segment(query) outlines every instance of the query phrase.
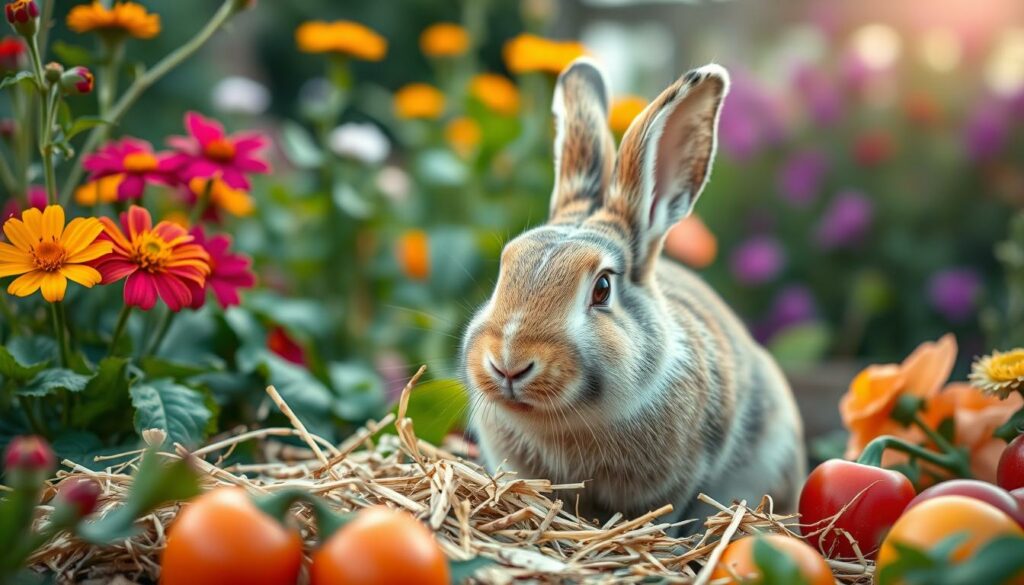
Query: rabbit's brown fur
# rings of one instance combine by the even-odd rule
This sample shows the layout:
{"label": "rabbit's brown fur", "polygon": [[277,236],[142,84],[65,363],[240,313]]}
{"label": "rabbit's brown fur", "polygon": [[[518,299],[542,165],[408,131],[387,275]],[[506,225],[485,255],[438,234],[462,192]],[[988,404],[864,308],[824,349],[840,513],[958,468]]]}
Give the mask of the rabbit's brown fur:
{"label": "rabbit's brown fur", "polygon": [[[557,121],[556,176],[549,223],[520,235],[504,248],[496,291],[467,328],[463,344],[464,371],[473,400],[472,423],[489,466],[511,468],[529,477],[546,477],[558,483],[588,482],[580,496],[581,512],[602,517],[618,512],[635,515],[672,502],[678,518],[698,515],[695,496],[702,491],[724,502],[773,495],[778,510],[792,508],[804,474],[802,425],[786,380],[770,356],[752,339],[739,319],[698,276],[659,254],[667,227],[689,214],[710,172],[720,104],[728,88],[726,71],[714,65],[691,72],[669,87],[638,117],[624,137],[617,157],[607,122],[607,87],[599,70],[586,60],[574,63],[559,79],[554,106]],[[600,302],[605,283],[610,291],[608,301]]]}

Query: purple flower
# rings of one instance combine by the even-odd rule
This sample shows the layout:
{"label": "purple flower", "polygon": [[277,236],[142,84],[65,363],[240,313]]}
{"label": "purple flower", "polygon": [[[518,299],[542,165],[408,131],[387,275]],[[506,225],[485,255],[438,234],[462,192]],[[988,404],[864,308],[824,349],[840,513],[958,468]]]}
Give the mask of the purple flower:
{"label": "purple flower", "polygon": [[1004,114],[1005,110],[997,104],[990,102],[982,102],[969,117],[964,132],[964,143],[968,156],[975,161],[991,158],[1003,149],[1007,140],[1007,133],[1008,125]]}
{"label": "purple flower", "polygon": [[730,265],[734,278],[739,282],[746,285],[753,285],[762,284],[775,278],[781,271],[785,264],[785,253],[777,239],[770,236],[756,236],[747,240],[734,250],[730,259]]}
{"label": "purple flower", "polygon": [[981,290],[981,279],[975,270],[968,268],[951,268],[935,273],[930,279],[928,285],[928,292],[929,300],[933,308],[951,322],[958,323],[966,321],[974,312]]}
{"label": "purple flower", "polygon": [[853,246],[860,242],[871,227],[873,216],[873,206],[870,200],[863,194],[857,191],[850,190],[839,193],[833,200],[822,216],[815,233],[815,239],[820,246],[825,249],[830,249]]}
{"label": "purple flower", "polygon": [[843,105],[843,96],[838,86],[821,70],[811,65],[804,65],[797,68],[793,77],[793,83],[794,87],[802,97],[807,108],[808,114],[811,120],[820,126],[830,126],[839,120],[842,115]]}
{"label": "purple flower", "polygon": [[782,197],[792,204],[798,207],[805,207],[815,200],[820,190],[821,184],[828,170],[828,162],[823,154],[813,151],[802,151],[791,156],[780,170],[777,181],[777,185]]}
{"label": "purple flower", "polygon": [[813,320],[817,317],[818,311],[816,302],[810,289],[803,285],[788,285],[777,294],[765,319],[754,328],[755,337],[761,342],[765,342],[787,328]]}
{"label": "purple flower", "polygon": [[743,161],[754,157],[761,149],[780,140],[784,135],[784,129],[781,118],[782,109],[780,103],[755,82],[750,75],[741,71],[733,74],[730,92],[723,105],[719,126],[719,135],[723,149],[727,155],[736,160]]}

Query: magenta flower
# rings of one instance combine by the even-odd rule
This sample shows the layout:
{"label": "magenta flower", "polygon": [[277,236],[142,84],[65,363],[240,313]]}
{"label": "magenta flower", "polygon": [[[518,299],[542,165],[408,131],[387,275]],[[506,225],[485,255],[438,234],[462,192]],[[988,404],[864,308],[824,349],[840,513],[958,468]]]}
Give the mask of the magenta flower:
{"label": "magenta flower", "polygon": [[719,135],[724,152],[731,158],[742,162],[755,157],[766,147],[779,142],[786,134],[784,125],[782,104],[750,75],[741,70],[733,75],[730,92],[723,104],[719,124]]}
{"label": "magenta flower", "polygon": [[244,255],[230,252],[231,239],[229,235],[219,234],[208,239],[202,227],[197,225],[189,231],[195,242],[204,248],[209,256],[210,274],[206,277],[205,286],[201,286],[197,281],[187,281],[192,297],[191,308],[198,309],[205,305],[206,291],[212,290],[219,305],[224,309],[240,304],[239,289],[254,287],[256,278],[251,270],[252,259]]}
{"label": "magenta flower", "polygon": [[973,313],[982,292],[982,284],[981,279],[976,271],[970,268],[951,268],[935,273],[930,279],[928,285],[928,297],[933,308],[951,322],[956,323],[965,322]]}
{"label": "magenta flower", "polygon": [[818,314],[817,304],[811,290],[803,285],[789,285],[782,289],[776,296],[773,301],[769,312],[763,321],[753,328],[753,332],[756,338],[763,343],[769,341],[776,335],[793,326],[802,324],[814,320]]}
{"label": "magenta flower", "polygon": [[844,99],[840,87],[823,71],[814,65],[806,65],[796,68],[793,77],[793,85],[806,105],[809,117],[816,124],[820,126],[830,126],[839,121],[843,114]]}
{"label": "magenta flower", "polygon": [[755,236],[742,243],[733,252],[730,259],[730,267],[734,277],[739,283],[746,285],[754,285],[763,284],[776,278],[785,266],[786,260],[784,250],[776,238],[768,236]]}
{"label": "magenta flower", "polygon": [[793,205],[801,208],[807,206],[816,200],[829,167],[827,158],[820,152],[807,150],[795,153],[784,164],[779,173],[777,180],[777,186],[783,198]]}
{"label": "magenta flower", "polygon": [[174,183],[173,172],[177,164],[168,153],[155,153],[150,142],[133,138],[124,138],[119,141],[112,141],[96,152],[85,157],[82,167],[90,172],[89,179],[90,184],[106,177],[116,176],[120,177],[117,188],[118,200],[137,199],[141,197],[148,183],[170,185]]}
{"label": "magenta flower", "polygon": [[264,174],[270,171],[270,165],[258,155],[268,145],[268,139],[261,133],[242,133],[228,136],[219,122],[206,118],[195,112],[188,112],[185,117],[185,126],[189,133],[187,137],[176,136],[168,139],[168,144],[179,152],[172,158],[177,163],[180,178],[186,183],[196,177],[205,178],[218,176],[233,189],[249,190],[251,186],[246,174]]}
{"label": "magenta flower", "polygon": [[818,245],[825,249],[830,249],[853,246],[861,242],[871,228],[873,217],[873,206],[870,200],[862,193],[850,190],[839,193],[831,203],[824,213],[816,229],[815,236]]}

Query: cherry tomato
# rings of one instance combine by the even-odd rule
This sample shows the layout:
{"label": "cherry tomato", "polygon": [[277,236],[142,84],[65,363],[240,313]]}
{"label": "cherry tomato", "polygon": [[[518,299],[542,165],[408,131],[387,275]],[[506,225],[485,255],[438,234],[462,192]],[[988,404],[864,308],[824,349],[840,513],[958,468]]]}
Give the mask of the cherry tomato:
{"label": "cherry tomato", "polygon": [[[952,535],[964,535],[964,540],[952,550],[950,557],[953,562],[962,562],[970,557],[988,542],[1000,536],[1024,536],[1024,530],[1011,518],[993,506],[977,499],[956,495],[948,495],[933,498],[913,506],[895,523],[882,545],[877,562],[876,575],[899,557],[894,544],[897,542],[927,551]],[[1020,575],[1012,582],[1018,584],[1024,581],[1024,575]]]}
{"label": "cherry tomato", "polygon": [[[786,555],[794,562],[807,585],[834,585],[834,578],[830,568],[822,556],[807,544],[795,538],[777,534],[772,534],[754,537],[744,537],[729,544],[713,573],[712,580],[731,579],[725,582],[730,585],[760,581],[762,574],[754,559],[754,544],[756,540],[763,539],[779,553]],[[739,577],[743,581],[736,581],[735,577]]]}
{"label": "cherry tomato", "polygon": [[1007,445],[1000,458],[997,470],[997,484],[1001,487],[1009,491],[1024,487],[1024,434],[1018,436]]}
{"label": "cherry tomato", "polygon": [[161,563],[160,585],[218,585],[226,583],[245,583],[249,585],[295,585],[302,563],[302,542],[297,530],[287,529],[257,508],[242,489],[225,487],[215,489],[200,496],[184,507],[170,527]]}
{"label": "cherry tomato", "polygon": [[313,554],[309,585],[449,585],[450,571],[446,557],[430,531],[409,514],[379,506],[362,510],[357,517],[333,534]]}
{"label": "cherry tomato", "polygon": [[997,508],[1012,518],[1024,528],[1024,507],[1007,491],[997,486],[978,480],[958,479],[943,482],[927,488],[911,501],[906,510],[908,510],[924,501],[940,496],[957,495],[973,498],[987,503]]}
{"label": "cherry tomato", "polygon": [[[856,540],[862,554],[869,559],[873,559],[885,534],[916,494],[910,481],[898,472],[838,459],[833,459],[823,463],[813,470],[802,489],[799,502],[802,530],[812,546],[834,558],[857,558],[853,548],[843,531]],[[810,534],[826,527],[830,519],[849,505],[827,533]]]}

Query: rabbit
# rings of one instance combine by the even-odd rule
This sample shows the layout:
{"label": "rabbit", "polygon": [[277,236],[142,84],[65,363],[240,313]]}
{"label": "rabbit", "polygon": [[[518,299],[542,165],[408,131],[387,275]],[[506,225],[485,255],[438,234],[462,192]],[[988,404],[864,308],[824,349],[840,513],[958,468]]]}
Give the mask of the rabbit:
{"label": "rabbit", "polygon": [[635,517],[671,502],[670,522],[715,512],[696,498],[702,492],[723,503],[744,499],[752,506],[771,494],[776,511],[793,510],[805,473],[802,422],[786,379],[771,356],[752,339],[741,321],[699,276],[660,254],[665,234],[672,225],[690,214],[708,178],[715,152],[719,112],[730,81],[726,70],[714,63],[688,72],[667,88],[635,119],[623,137],[618,153],[607,123],[609,91],[603,72],[590,58],[574,61],[559,77],[553,95],[555,179],[547,223],[518,235],[504,246],[494,292],[467,325],[460,347],[460,368],[471,399],[470,430],[476,434],[485,466],[560,484],[586,482],[584,489],[556,494],[586,517],[604,520],[618,512]]}

